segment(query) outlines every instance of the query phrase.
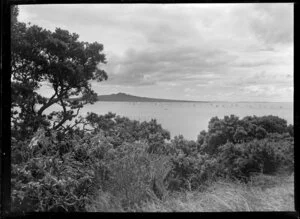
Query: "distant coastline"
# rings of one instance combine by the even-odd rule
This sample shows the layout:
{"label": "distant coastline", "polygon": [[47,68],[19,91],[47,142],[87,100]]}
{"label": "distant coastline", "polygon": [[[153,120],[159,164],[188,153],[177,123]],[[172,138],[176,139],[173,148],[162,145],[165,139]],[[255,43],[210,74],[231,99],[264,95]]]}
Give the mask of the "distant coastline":
{"label": "distant coastline", "polygon": [[166,99],[156,98],[142,97],[131,95],[124,93],[116,93],[118,94],[104,95],[100,95],[97,97],[97,101],[109,101],[128,102],[210,102],[208,101],[200,101],[182,100]]}
{"label": "distant coastline", "polygon": [[[98,95],[97,97],[97,101],[108,102],[173,102],[192,103],[294,103],[292,102],[278,102],[258,101],[202,101],[184,100],[166,99],[156,98],[144,97],[136,96],[119,92],[121,93],[106,95]],[[72,100],[79,100],[82,98],[69,98]]]}
{"label": "distant coastline", "polygon": [[[193,103],[199,102],[208,103],[212,101],[201,101],[183,100],[165,99],[156,98],[142,97],[132,95],[124,93],[116,93],[118,94],[102,95],[98,95],[97,97],[97,101],[112,102],[187,102],[195,102]],[[75,100],[79,100],[82,98],[71,98],[69,99]]]}

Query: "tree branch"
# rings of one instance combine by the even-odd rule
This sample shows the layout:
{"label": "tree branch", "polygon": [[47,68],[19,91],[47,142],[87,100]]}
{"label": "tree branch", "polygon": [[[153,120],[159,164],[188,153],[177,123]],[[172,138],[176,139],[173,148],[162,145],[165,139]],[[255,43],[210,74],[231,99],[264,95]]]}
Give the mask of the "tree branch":
{"label": "tree branch", "polygon": [[[70,117],[71,116],[67,115],[67,113],[65,105],[62,99],[60,99],[61,105],[63,108],[63,119],[55,126],[52,128],[55,130],[57,129],[65,123]],[[72,116],[71,117],[72,119]]]}
{"label": "tree branch", "polygon": [[63,118],[57,125],[53,127],[54,130],[59,128],[61,126],[68,120],[74,118],[79,114],[80,108],[80,106],[77,110],[76,114],[73,115],[69,114],[69,111],[67,111],[65,104],[62,99],[60,99],[61,105],[63,108]]}
{"label": "tree branch", "polygon": [[54,100],[54,98],[57,94],[57,92],[55,92],[55,94],[49,99],[47,103],[42,106],[39,110],[37,114],[40,116],[41,116],[41,115],[45,109],[46,109],[52,105],[53,104],[59,101],[59,98],[55,98]]}
{"label": "tree branch", "polygon": [[[67,87],[67,88],[63,90],[63,88],[60,94],[59,95],[57,89],[55,89],[55,94],[50,98],[48,102],[39,109],[38,113],[39,117],[43,112],[45,110],[49,107],[55,103],[57,103],[57,102],[62,100],[63,96],[66,95],[69,89],[69,87]],[[57,96],[57,98],[53,98],[56,96]]]}

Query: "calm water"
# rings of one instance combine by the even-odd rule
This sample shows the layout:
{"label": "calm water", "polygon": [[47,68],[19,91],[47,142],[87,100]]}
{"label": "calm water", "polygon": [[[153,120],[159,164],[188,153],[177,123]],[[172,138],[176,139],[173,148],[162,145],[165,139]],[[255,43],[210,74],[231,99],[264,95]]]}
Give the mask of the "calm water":
{"label": "calm water", "polygon": [[131,119],[142,121],[148,121],[152,118],[157,119],[158,123],[162,124],[162,127],[170,131],[172,137],[181,134],[187,139],[196,140],[198,134],[203,130],[207,130],[209,120],[215,116],[222,118],[226,115],[230,115],[233,114],[242,118],[246,116],[250,116],[257,115],[255,116],[273,115],[278,116],[287,120],[288,124],[293,124],[293,103],[223,103],[219,102],[205,103],[180,103],[176,102],[166,103],[158,102],[160,103],[146,102],[97,102],[92,105],[86,105],[81,111],[81,115],[84,115],[88,112],[93,112],[99,114],[105,114],[109,112],[112,112],[118,115],[129,117]]}

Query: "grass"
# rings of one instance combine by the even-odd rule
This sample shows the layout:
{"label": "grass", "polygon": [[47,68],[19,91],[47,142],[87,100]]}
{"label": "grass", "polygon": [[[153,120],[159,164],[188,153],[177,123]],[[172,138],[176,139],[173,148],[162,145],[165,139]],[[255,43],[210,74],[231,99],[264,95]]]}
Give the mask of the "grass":
{"label": "grass", "polygon": [[[165,201],[144,202],[141,206],[137,206],[132,209],[127,209],[127,211],[148,212],[226,212],[249,211],[294,211],[294,174],[290,175],[281,175],[273,176],[261,175],[253,177],[251,181],[247,183],[243,183],[229,180],[219,180],[213,183],[203,191],[185,192],[179,192],[170,194]],[[98,198],[89,206],[88,211],[103,211],[116,212],[125,211],[118,202],[116,197],[113,197],[106,193],[98,196]]]}

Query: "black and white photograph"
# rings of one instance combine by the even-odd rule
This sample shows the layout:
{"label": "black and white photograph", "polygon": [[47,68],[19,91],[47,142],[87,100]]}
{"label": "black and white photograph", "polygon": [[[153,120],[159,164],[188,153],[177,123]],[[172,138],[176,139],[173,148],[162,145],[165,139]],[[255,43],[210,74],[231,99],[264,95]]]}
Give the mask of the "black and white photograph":
{"label": "black and white photograph", "polygon": [[11,113],[10,117],[11,143],[11,212],[19,213],[34,212],[268,212],[295,211],[294,186],[294,3],[192,3],[166,4],[160,3],[108,4],[23,4],[11,6],[10,44],[11,74]]}

